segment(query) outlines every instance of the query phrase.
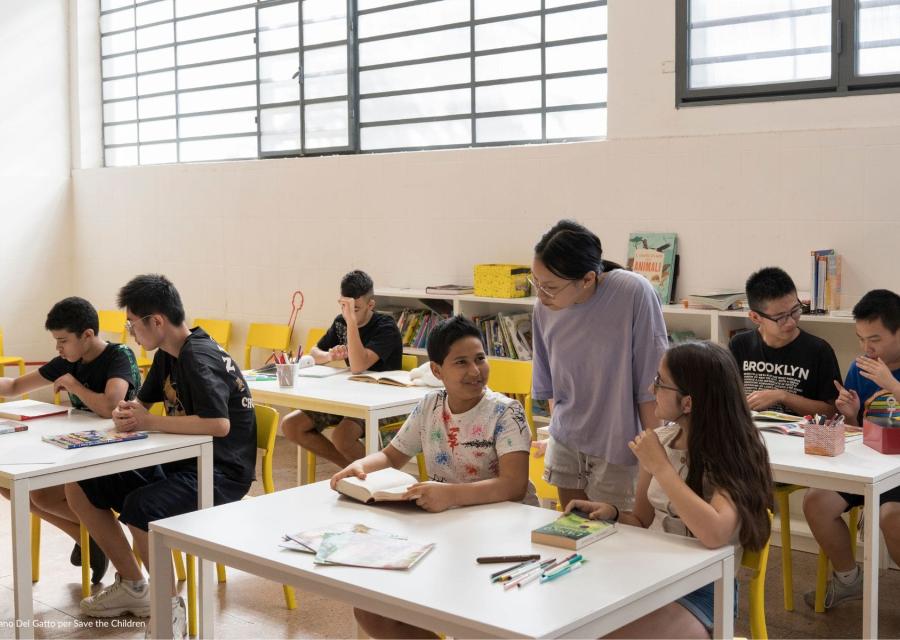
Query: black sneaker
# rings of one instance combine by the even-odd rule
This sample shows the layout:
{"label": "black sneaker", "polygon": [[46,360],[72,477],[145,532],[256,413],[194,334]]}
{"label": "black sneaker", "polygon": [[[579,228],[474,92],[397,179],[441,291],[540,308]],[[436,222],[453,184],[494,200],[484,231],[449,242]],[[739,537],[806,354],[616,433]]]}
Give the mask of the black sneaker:
{"label": "black sneaker", "polygon": [[[96,543],[93,538],[90,538],[90,554],[91,580],[92,584],[99,584],[108,569],[109,561],[102,550]],[[81,548],[79,543],[76,542],[70,555],[70,561],[73,566],[82,566]]]}
{"label": "black sneaker", "polygon": [[70,555],[70,563],[74,566],[81,566],[82,561],[81,558],[81,552],[80,543],[76,542]]}

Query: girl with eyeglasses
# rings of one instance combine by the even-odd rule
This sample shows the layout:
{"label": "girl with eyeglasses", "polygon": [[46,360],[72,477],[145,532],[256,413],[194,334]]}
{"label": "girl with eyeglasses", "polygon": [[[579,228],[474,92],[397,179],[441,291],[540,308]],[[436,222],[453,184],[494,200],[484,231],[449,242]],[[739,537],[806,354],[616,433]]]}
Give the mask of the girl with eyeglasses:
{"label": "girl with eyeglasses", "polygon": [[561,505],[578,498],[609,502],[631,507],[638,467],[626,444],[643,430],[660,425],[653,412],[653,396],[648,389],[668,344],[665,324],[655,291],[646,279],[602,258],[601,242],[595,234],[577,222],[562,220],[547,231],[535,247],[532,283],[538,299],[533,316],[533,396],[551,402],[550,438],[546,452],[544,479],[558,488]]}
{"label": "girl with eyeglasses", "polygon": [[[671,347],[660,364],[656,378],[648,388],[655,396],[655,415],[667,425],[638,434],[628,445],[641,467],[634,510],[626,511],[615,504],[577,500],[567,504],[567,511],[578,509],[590,514],[590,518],[617,520],[623,524],[657,529],[698,539],[706,547],[715,548],[728,544],[736,545],[735,561],[741,558],[741,547],[751,550],[763,549],[769,538],[773,482],[766,449],[751,417],[736,365],[728,350],[709,342],[690,342]],[[610,637],[655,638],[708,638],[713,626],[713,587],[711,583],[614,632]]]}

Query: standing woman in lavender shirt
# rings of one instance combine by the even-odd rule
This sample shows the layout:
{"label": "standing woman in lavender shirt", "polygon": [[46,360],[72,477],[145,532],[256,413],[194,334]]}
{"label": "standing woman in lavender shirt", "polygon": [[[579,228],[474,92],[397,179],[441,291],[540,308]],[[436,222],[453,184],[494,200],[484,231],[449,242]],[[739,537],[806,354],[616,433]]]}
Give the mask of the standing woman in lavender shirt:
{"label": "standing woman in lavender shirt", "polygon": [[653,429],[661,424],[654,414],[654,398],[649,391],[668,343],[660,304],[649,281],[602,258],[601,242],[595,234],[577,222],[563,219],[546,232],[535,247],[532,284],[538,299],[533,316],[533,397],[551,401],[550,439],[546,453],[544,478],[558,489],[562,506],[574,499],[608,502],[623,510],[632,509],[638,466],[627,444],[644,429]]}

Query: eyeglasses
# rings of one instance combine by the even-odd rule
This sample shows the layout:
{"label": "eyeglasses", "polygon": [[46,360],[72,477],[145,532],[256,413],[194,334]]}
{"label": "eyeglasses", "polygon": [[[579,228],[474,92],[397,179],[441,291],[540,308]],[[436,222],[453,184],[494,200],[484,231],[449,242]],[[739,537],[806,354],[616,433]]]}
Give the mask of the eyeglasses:
{"label": "eyeglasses", "polygon": [[772,321],[781,326],[787,323],[788,319],[793,319],[794,321],[798,321],[802,313],[802,304],[798,302],[791,310],[786,313],[772,316],[758,310],[750,309],[760,316],[771,321]]}
{"label": "eyeglasses", "polygon": [[533,276],[528,276],[527,280],[536,291],[538,295],[542,295],[549,299],[553,299],[567,287],[575,283],[575,280],[570,280],[563,286],[555,290],[550,290],[541,285]]}
{"label": "eyeglasses", "polygon": [[661,380],[659,373],[657,373],[653,381],[654,394],[660,390],[658,389],[666,389],[675,391],[682,395],[687,395],[681,389],[677,387],[664,384]]}
{"label": "eyeglasses", "polygon": [[[125,327],[128,333],[133,337],[135,337],[134,324],[129,320],[125,320]],[[154,314],[149,314],[139,319],[142,322]]]}

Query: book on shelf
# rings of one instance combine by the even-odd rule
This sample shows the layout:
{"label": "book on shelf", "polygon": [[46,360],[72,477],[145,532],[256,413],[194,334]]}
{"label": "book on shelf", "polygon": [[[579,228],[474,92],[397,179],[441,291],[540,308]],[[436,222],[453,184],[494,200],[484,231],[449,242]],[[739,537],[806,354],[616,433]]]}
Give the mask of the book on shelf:
{"label": "book on shelf", "polygon": [[677,235],[673,233],[642,232],[630,234],[628,247],[627,266],[630,270],[643,276],[653,285],[661,304],[668,304],[674,299],[674,286],[677,267]]}
{"label": "book on shelf", "polygon": [[420,481],[408,473],[389,467],[384,469],[368,473],[365,479],[360,479],[354,476],[350,476],[340,479],[335,487],[337,491],[360,502],[369,503],[380,501],[398,501],[405,500],[404,495],[410,486]]}
{"label": "book on shelf", "polygon": [[841,309],[842,282],[841,284],[842,259],[840,255],[836,254],[834,248],[810,251],[811,276],[810,301],[810,311],[814,313]]}
{"label": "book on shelf", "polygon": [[489,356],[525,360],[532,360],[532,312],[502,313],[488,315],[473,318],[473,322],[480,328],[485,341],[485,347]]}
{"label": "book on shelf", "polygon": [[714,309],[722,311],[741,308],[742,302],[746,298],[745,291],[738,289],[718,289],[695,294],[690,294],[687,298],[688,308],[710,309]]}
{"label": "book on shelf", "polygon": [[425,290],[427,294],[447,295],[449,296],[470,294],[474,293],[474,287],[469,285],[447,284],[446,285],[428,286]]}
{"label": "book on shelf", "polygon": [[448,316],[429,309],[403,309],[396,319],[404,347],[419,348],[425,348],[430,334],[436,325]]}
{"label": "book on shelf", "polygon": [[575,550],[580,549],[615,532],[616,528],[614,523],[598,520],[591,520],[569,512],[560,516],[553,522],[533,530],[530,537],[533,543],[560,547]]}
{"label": "book on shelf", "polygon": [[18,421],[25,421],[45,417],[68,414],[69,407],[32,400],[22,400],[0,403],[0,418],[5,418]]}
{"label": "book on shelf", "polygon": [[0,435],[5,434],[19,432],[28,430],[28,426],[24,424],[10,420],[0,420]]}
{"label": "book on shelf", "polygon": [[670,344],[674,345],[697,340],[697,336],[692,330],[673,331],[675,330],[669,332],[668,337]]}
{"label": "book on shelf", "polygon": [[120,432],[113,430],[86,430],[77,432],[43,436],[42,441],[66,449],[70,449],[110,444],[148,438],[148,433],[143,431],[129,432]]}
{"label": "book on shelf", "polygon": [[416,386],[415,382],[411,379],[409,371],[399,370],[393,370],[380,372],[367,371],[363,373],[349,376],[349,380],[369,383],[373,383],[404,387],[409,387]]}

